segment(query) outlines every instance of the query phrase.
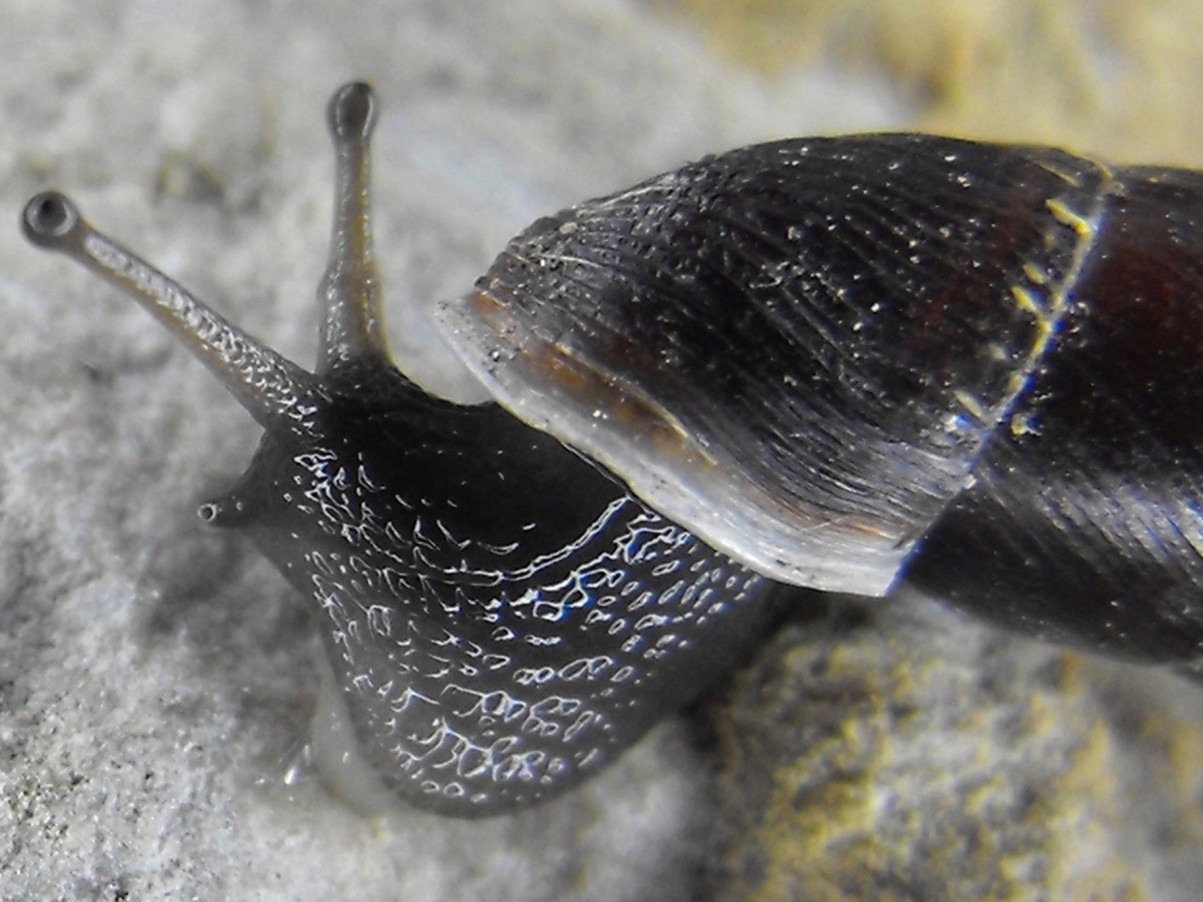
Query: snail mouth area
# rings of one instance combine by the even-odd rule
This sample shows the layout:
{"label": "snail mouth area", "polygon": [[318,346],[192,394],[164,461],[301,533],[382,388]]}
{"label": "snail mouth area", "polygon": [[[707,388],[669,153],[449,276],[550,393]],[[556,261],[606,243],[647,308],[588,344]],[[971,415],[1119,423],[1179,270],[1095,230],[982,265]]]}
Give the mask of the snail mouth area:
{"label": "snail mouth area", "polygon": [[[536,429],[545,430],[616,475],[649,506],[690,529],[713,546],[766,575],[782,581],[865,595],[880,595],[888,591],[916,538],[906,524],[830,512],[801,498],[785,498],[751,476],[741,462],[741,444],[700,423],[684,421],[672,412],[674,392],[689,391],[689,386],[675,385],[636,347],[616,347],[613,340],[592,334],[570,339],[535,328],[526,315],[483,289],[443,306],[439,318],[453,347],[505,408]],[[622,373],[600,361],[622,360]]]}

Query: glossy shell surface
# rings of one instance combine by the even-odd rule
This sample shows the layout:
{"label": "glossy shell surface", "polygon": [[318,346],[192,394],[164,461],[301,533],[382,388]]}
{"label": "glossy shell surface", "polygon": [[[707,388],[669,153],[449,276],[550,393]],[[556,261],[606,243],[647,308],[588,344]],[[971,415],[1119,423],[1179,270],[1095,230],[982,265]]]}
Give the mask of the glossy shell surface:
{"label": "glossy shell surface", "polygon": [[537,222],[513,241],[471,293],[444,306],[441,316],[454,347],[508,408],[620,473],[643,500],[764,574],[818,588],[877,595],[908,581],[1006,625],[1138,659],[1191,661],[1203,656],[1203,428],[1198,402],[1203,370],[1203,176],[1193,171],[1145,168],[1116,169],[1048,148],[986,145],[921,134],[781,141],[713,157]]}

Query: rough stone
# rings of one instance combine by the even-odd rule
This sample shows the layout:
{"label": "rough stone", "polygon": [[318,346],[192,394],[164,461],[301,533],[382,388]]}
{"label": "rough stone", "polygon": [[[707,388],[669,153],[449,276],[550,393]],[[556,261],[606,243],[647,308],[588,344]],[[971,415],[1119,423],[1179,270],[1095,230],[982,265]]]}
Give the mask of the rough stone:
{"label": "rough stone", "polygon": [[833,601],[826,616],[788,625],[735,680],[715,713],[723,767],[707,884],[715,898],[770,900],[1195,900],[1203,878],[1203,687],[1167,673],[1103,660],[999,633],[922,598],[867,606],[853,599]]}

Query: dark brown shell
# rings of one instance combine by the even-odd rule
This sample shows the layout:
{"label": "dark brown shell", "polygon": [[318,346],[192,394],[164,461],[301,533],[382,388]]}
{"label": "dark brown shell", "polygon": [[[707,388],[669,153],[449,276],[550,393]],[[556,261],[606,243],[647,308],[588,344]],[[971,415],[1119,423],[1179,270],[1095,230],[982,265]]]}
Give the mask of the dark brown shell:
{"label": "dark brown shell", "polygon": [[1008,417],[1066,312],[1065,286],[1076,278],[1092,239],[1106,173],[1094,164],[1053,151],[1004,148],[910,134],[797,141],[753,147],[708,159],[537,223],[513,241],[468,297],[448,307],[444,317],[463,356],[512,410],[618,472],[647,501],[768,575],[821,588],[879,595],[893,584],[905,557],[946,504],[964,487],[984,443]]}
{"label": "dark brown shell", "polygon": [[1203,176],[1178,170],[1117,170],[1049,148],[986,145],[919,134],[782,141],[710,158],[537,222],[509,245],[470,295],[445,306],[442,316],[454,346],[506,407],[617,473],[646,502],[764,574],[817,588],[881,595],[912,574],[921,586],[1014,625],[1140,656],[1187,658],[1203,649],[1200,417],[1196,412],[1202,360]]}

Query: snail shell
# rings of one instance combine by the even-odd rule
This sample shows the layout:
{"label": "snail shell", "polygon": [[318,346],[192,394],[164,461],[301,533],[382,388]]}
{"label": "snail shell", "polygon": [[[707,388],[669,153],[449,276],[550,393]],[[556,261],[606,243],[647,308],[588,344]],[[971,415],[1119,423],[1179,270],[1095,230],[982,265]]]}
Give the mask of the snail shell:
{"label": "snail shell", "polygon": [[1050,149],[994,146],[912,134],[786,141],[715,156],[537,222],[514,239],[471,293],[440,312],[455,347],[501,403],[464,407],[429,396],[393,367],[386,349],[368,223],[368,141],[375,113],[370,89],[353,83],[335,93],[328,117],[338,160],[334,244],[319,296],[324,313],[316,371],[307,371],[236,329],[180,286],[87,224],[69,199],[52,192],[31,199],[22,219],[29,239],[74,258],[138,300],[202,360],[266,430],[248,470],[231,492],[200,509],[213,525],[241,528],[320,612],[321,631],[365,755],[391,789],[423,806],[464,817],[500,813],[550,797],[588,776],[696,693],[754,640],[770,613],[774,580],[879,595],[906,580],[1016,627],[1147,660],[1190,663],[1203,647],[1198,380],[1200,372],[1200,175],[1178,170],[1116,169]]}
{"label": "snail shell", "polygon": [[905,134],[781,141],[712,157],[537,222],[513,240],[469,295],[443,306],[441,316],[460,355],[506,407],[617,473],[646,503],[761,573],[814,588],[880,596],[905,581],[1015,628],[1136,659],[1188,663],[1203,657],[1203,266],[1203,175],[1190,170],[1109,167],[1050,148],[993,145]]}

